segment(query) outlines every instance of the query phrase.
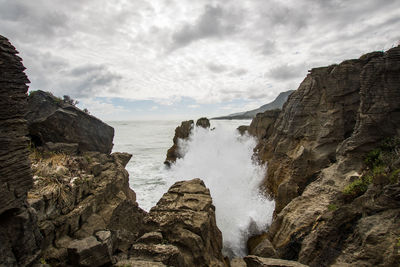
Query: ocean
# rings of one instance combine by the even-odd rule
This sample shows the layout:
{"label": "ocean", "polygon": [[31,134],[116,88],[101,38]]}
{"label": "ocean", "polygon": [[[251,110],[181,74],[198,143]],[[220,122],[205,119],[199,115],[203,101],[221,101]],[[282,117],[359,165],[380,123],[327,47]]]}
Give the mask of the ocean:
{"label": "ocean", "polygon": [[246,241],[248,237],[266,229],[271,221],[275,203],[259,192],[259,186],[266,172],[266,167],[258,164],[252,160],[253,150],[256,144],[256,140],[248,135],[240,136],[236,129],[240,125],[249,125],[250,121],[236,120],[225,120],[211,121],[211,129],[195,128],[188,140],[179,144],[186,155],[169,168],[165,167],[163,163],[165,159],[167,150],[172,146],[175,129],[182,121],[111,121],[107,123],[115,129],[114,145],[113,152],[127,152],[133,154],[132,158],[126,167],[130,176],[130,186],[136,193],[138,205],[144,210],[149,211],[174,182],[196,178],[201,178],[209,189],[216,209],[216,218],[217,224],[223,235],[224,254],[231,257],[246,255]]}

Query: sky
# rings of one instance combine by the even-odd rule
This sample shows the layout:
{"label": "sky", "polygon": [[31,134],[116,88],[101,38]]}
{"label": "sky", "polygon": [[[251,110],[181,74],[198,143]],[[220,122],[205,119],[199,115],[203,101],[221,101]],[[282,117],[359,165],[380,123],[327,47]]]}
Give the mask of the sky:
{"label": "sky", "polygon": [[203,116],[213,117],[256,108],[273,100],[280,92],[297,89],[309,69],[341,62],[346,59],[357,58],[365,53],[373,51],[384,51],[400,43],[400,4],[398,0],[365,0],[361,1],[325,0],[171,0],[34,0],[0,0],[0,35],[7,37],[20,53],[31,83],[29,89],[49,91],[58,96],[68,95],[80,102],[79,107],[86,108],[94,115],[104,120],[193,119]]}

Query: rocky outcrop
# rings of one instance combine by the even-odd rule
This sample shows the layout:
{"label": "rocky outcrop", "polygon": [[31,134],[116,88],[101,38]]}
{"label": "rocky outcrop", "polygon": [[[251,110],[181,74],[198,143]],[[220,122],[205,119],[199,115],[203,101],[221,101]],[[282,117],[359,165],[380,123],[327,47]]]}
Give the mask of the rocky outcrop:
{"label": "rocky outcrop", "polygon": [[208,119],[204,117],[199,119],[198,119],[196,123],[196,126],[199,127],[206,128],[210,128],[210,123]]}
{"label": "rocky outcrop", "polygon": [[0,35],[0,149],[0,244],[0,266],[24,266],[29,264],[39,256],[41,237],[36,225],[36,215],[26,204],[27,191],[32,187],[32,178],[28,156],[28,152],[27,125],[24,119],[24,114],[27,106],[26,99],[26,95],[29,81],[23,71],[25,70],[15,49],[6,38]]}
{"label": "rocky outcrop", "polygon": [[175,183],[148,214],[140,209],[135,201],[135,194],[128,186],[128,173],[124,168],[130,158],[130,154],[122,153],[105,154],[90,152],[77,156],[40,152],[35,151],[31,156],[34,175],[34,187],[29,193],[28,201],[37,212],[39,228],[44,238],[42,257],[49,263],[56,265],[65,262],[75,266],[102,266],[111,264],[141,266],[155,266],[162,264],[169,266],[225,266],[222,254],[222,235],[215,223],[215,211],[209,191],[200,179]]}
{"label": "rocky outcrop", "polygon": [[[395,266],[400,256],[396,240],[400,236],[400,232],[396,227],[399,223],[399,191],[399,178],[396,169],[400,168],[400,164],[393,159],[389,166],[366,166],[364,160],[368,152],[377,148],[382,140],[392,139],[396,141],[400,134],[400,46],[383,53],[376,52],[365,55],[355,60],[347,60],[338,65],[312,69],[300,86],[290,97],[273,125],[271,133],[261,137],[257,148],[257,154],[261,161],[268,162],[267,176],[264,181],[264,188],[275,198],[276,204],[275,217],[266,237],[272,244],[278,257],[285,259],[296,260],[311,266]],[[345,190],[361,190],[349,196]],[[395,156],[399,152],[390,152]],[[383,157],[383,162],[388,160]]]}
{"label": "rocky outcrop", "polygon": [[250,125],[247,130],[249,134],[254,136],[258,138],[260,140],[264,139],[270,136],[273,131],[273,126],[281,111],[282,110],[276,109],[272,110],[269,110],[262,113],[257,114],[255,118],[252,121]]}
{"label": "rocky outcrop", "polygon": [[28,195],[28,202],[37,212],[39,228],[44,238],[42,255],[47,261],[55,264],[66,261],[83,266],[94,266],[97,257],[91,258],[91,254],[97,254],[106,249],[107,245],[96,237],[99,231],[112,231],[114,240],[109,257],[99,259],[99,266],[111,261],[111,255],[115,250],[126,251],[139,235],[143,219],[146,213],[139,208],[136,202],[135,193],[129,188],[128,181],[129,176],[124,167],[132,156],[126,153],[115,153],[108,155],[95,152],[88,152],[81,156],[34,152],[32,156],[32,166],[34,174],[34,186]]}
{"label": "rocky outcrop", "polygon": [[107,154],[111,152],[113,145],[114,129],[105,123],[74,106],[54,96],[50,93],[41,91],[35,91],[30,93],[28,100],[28,109],[25,117],[28,121],[29,133],[34,143],[39,146],[47,144],[48,149],[55,146],[48,143],[59,143],[58,148],[63,148],[67,144],[75,144],[81,152],[91,151],[95,151]]}
{"label": "rocky outcrop", "polygon": [[[179,143],[183,140],[187,140],[189,137],[192,130],[194,126],[194,121],[192,120],[188,120],[190,121],[183,121],[180,126],[178,126],[175,130],[175,134],[173,140],[173,145],[169,150],[168,148],[166,159],[163,163],[169,166],[173,163],[179,158],[183,158],[183,153],[180,148]],[[199,118],[196,123],[196,127],[208,128],[210,127],[210,123],[208,119],[206,118]]]}
{"label": "rocky outcrop", "polygon": [[151,232],[145,234],[139,239],[137,244],[133,245],[131,251],[131,255],[135,258],[142,260],[156,259],[161,262],[167,265],[178,266],[224,266],[224,260],[222,254],[222,235],[216,224],[215,211],[209,191],[200,179],[193,179],[193,180],[175,183],[151,210],[144,220],[146,225]]}

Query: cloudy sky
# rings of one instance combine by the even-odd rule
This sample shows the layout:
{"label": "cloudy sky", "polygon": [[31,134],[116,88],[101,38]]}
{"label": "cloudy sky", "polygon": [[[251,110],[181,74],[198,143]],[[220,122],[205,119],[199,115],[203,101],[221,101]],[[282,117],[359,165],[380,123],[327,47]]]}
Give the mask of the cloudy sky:
{"label": "cloudy sky", "polygon": [[20,52],[31,83],[30,90],[47,90],[58,96],[67,94],[79,100],[81,107],[87,107],[91,113],[105,120],[150,119],[180,119],[222,115],[254,108],[271,101],[282,91],[296,89],[310,68],[337,63],[346,59],[357,58],[364,53],[376,50],[386,50],[398,44],[400,39],[400,4],[398,0],[365,0],[361,1],[327,0],[243,0],[239,1],[229,0],[69,0],[0,0],[0,34],[8,38]]}

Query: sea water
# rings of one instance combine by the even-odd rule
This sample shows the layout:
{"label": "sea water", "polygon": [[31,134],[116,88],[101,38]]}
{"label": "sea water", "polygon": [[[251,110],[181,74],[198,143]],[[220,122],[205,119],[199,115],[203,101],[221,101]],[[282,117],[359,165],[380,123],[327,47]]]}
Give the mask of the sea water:
{"label": "sea water", "polygon": [[147,211],[154,206],[171,185],[177,181],[201,178],[209,189],[216,209],[216,218],[217,224],[223,235],[224,254],[230,256],[244,256],[246,252],[246,241],[250,235],[266,230],[271,221],[275,203],[259,191],[259,186],[266,172],[266,166],[260,165],[252,160],[253,150],[256,144],[256,140],[248,135],[241,136],[236,129],[240,125],[248,125],[251,121],[211,121],[211,129],[204,129],[195,127],[189,139],[179,143],[184,157],[168,168],[163,164],[167,150],[171,147],[175,128],[180,125],[180,121],[147,121],[107,122],[115,128],[114,147],[113,151],[126,152],[131,153],[133,156],[127,166],[130,177],[130,186],[136,192],[138,205]]}

